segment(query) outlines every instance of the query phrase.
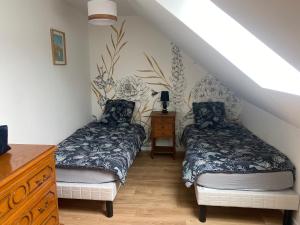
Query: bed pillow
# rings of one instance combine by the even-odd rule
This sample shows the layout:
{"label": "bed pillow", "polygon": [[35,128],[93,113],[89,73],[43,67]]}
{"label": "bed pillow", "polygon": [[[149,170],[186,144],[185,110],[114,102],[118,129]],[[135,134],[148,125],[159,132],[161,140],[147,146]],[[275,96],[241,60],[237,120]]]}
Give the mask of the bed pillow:
{"label": "bed pillow", "polygon": [[194,101],[193,106],[193,111],[196,125],[197,125],[201,128],[205,128],[209,127],[213,128],[218,126],[219,125],[223,124],[223,123],[225,119],[225,107],[223,102],[203,102],[195,103]]}
{"label": "bed pillow", "polygon": [[115,100],[108,100],[106,103],[104,111],[102,116],[100,120],[100,123],[111,125],[117,125],[127,123],[131,123],[135,105],[135,102],[119,99]]}

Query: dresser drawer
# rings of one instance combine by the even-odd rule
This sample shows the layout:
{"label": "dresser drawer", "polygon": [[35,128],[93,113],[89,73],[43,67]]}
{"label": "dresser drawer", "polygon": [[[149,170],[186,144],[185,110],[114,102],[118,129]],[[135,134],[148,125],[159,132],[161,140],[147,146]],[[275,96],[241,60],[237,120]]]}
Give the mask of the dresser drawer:
{"label": "dresser drawer", "polygon": [[43,221],[45,222],[41,224],[43,225],[58,225],[59,223],[59,216],[57,210],[54,210],[50,215],[50,216]]}
{"label": "dresser drawer", "polygon": [[55,185],[53,185],[53,187],[44,195],[42,195],[42,199],[39,199],[35,204],[34,202],[33,207],[28,209],[27,211],[25,210],[21,212],[16,212],[16,214],[3,223],[6,225],[10,224],[15,225],[39,225],[41,224],[48,218],[52,211],[56,209],[56,194]]}
{"label": "dresser drawer", "polygon": [[[8,217],[14,213],[28,201],[29,201],[32,196],[33,198],[38,191],[42,188],[55,182],[55,170],[54,159],[52,155],[51,157],[47,158],[39,163],[35,165],[29,170],[23,173],[13,182],[9,183],[3,187],[1,187],[0,198],[0,224],[2,224],[6,221]],[[25,222],[19,224],[26,224]]]}
{"label": "dresser drawer", "polygon": [[[49,192],[45,195],[41,201],[32,208],[31,213],[34,221],[44,221],[51,213],[56,207],[56,189],[54,185]],[[35,224],[37,223],[32,223]]]}
{"label": "dresser drawer", "polygon": [[45,183],[53,178],[54,170],[52,166],[53,165],[48,165],[42,169],[37,173],[32,177],[28,180],[29,192],[29,193],[33,192]]}
{"label": "dresser drawer", "polygon": [[162,118],[156,117],[158,118],[152,118],[151,127],[152,127],[151,136],[155,138],[158,137],[172,137],[174,132],[174,119],[172,118]]}

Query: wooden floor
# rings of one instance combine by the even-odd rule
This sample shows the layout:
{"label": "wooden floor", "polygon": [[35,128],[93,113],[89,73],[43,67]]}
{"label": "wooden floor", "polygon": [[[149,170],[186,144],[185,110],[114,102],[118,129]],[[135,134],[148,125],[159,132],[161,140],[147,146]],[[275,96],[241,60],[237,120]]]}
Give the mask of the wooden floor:
{"label": "wooden floor", "polygon": [[[179,155],[175,161],[169,156],[157,156],[152,160],[147,152],[140,153],[129,172],[126,184],[120,190],[114,203],[114,217],[109,219],[105,215],[105,205],[103,202],[74,200],[60,200],[60,222],[66,225],[167,225],[202,225],[198,220],[198,209],[193,188],[187,189],[183,184],[181,180],[181,166],[184,155]],[[281,212],[274,210],[241,209],[233,208],[209,207],[206,225],[261,225],[265,224],[270,225],[281,225]]]}

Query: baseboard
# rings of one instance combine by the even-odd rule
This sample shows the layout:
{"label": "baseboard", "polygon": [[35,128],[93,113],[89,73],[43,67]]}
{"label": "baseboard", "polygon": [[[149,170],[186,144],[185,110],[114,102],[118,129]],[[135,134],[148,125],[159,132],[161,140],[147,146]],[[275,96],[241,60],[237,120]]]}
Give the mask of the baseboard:
{"label": "baseboard", "polygon": [[[140,149],[143,151],[151,151],[151,146],[144,146]],[[182,147],[176,147],[176,151],[179,152],[183,152],[184,150],[184,148]]]}
{"label": "baseboard", "polygon": [[147,146],[142,146],[141,150],[144,151],[151,151],[151,147]]}

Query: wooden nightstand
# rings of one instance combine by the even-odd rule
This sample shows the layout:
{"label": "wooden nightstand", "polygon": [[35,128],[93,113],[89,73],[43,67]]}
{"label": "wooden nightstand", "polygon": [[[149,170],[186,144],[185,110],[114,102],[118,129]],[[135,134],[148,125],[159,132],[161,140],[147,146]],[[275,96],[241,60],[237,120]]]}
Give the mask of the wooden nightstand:
{"label": "wooden nightstand", "polygon": [[[151,144],[152,142],[151,156],[153,159],[154,154],[158,153],[159,154],[172,154],[174,159],[175,159],[176,151],[176,145],[175,126],[176,112],[169,112],[165,114],[157,111],[153,111],[150,116],[151,118]],[[157,146],[155,140],[159,138],[172,138],[172,146]]]}

